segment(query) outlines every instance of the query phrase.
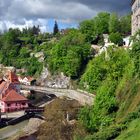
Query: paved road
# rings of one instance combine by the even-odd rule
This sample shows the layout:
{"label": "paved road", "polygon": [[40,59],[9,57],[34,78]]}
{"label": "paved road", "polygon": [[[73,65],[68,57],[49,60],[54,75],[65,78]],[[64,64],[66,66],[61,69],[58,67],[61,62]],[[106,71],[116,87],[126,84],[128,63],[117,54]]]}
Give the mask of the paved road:
{"label": "paved road", "polygon": [[6,113],[1,115],[1,118],[15,118],[20,117],[24,115],[24,111],[16,111],[18,112]]}
{"label": "paved road", "polygon": [[67,89],[61,89],[51,88],[36,86],[31,86],[21,85],[21,89],[28,90],[32,90],[37,91],[41,93],[41,92],[43,93],[47,93],[48,95],[51,94],[55,94],[57,96],[64,96],[74,99],[78,101],[82,104],[85,105],[85,104],[90,105],[92,105],[94,101],[95,95],[86,93],[82,91]]}

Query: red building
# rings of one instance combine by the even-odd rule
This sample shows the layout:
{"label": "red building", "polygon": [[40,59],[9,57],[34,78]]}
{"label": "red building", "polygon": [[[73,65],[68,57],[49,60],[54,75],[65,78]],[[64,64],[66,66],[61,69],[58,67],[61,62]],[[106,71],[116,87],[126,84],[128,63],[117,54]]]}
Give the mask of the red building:
{"label": "red building", "polygon": [[10,72],[9,73],[5,81],[3,81],[0,85],[0,106],[1,112],[9,112],[16,111],[24,109],[28,107],[28,101],[24,96],[20,94],[20,90],[18,78],[15,74],[16,73]]}

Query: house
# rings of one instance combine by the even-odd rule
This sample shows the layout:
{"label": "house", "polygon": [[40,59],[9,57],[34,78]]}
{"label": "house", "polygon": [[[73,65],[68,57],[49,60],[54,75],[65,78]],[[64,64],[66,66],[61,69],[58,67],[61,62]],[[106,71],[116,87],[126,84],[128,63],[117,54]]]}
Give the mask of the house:
{"label": "house", "polygon": [[140,30],[140,1],[138,0],[133,0],[131,1],[132,11],[132,35],[134,35],[138,30],[139,28]]}
{"label": "house", "polygon": [[126,36],[128,37],[123,38],[123,48],[126,49],[131,49],[132,43],[130,36]]}
{"label": "house", "polygon": [[[35,85],[36,84],[36,80],[32,77],[28,76],[23,77],[25,76],[18,76],[18,79],[20,83],[26,85],[30,86],[31,85]],[[26,97],[30,96],[31,92],[30,90],[20,90],[21,93]]]}
{"label": "house", "polygon": [[13,89],[11,90],[0,100],[0,104],[1,112],[10,112],[22,110],[28,107],[28,102],[27,98],[26,98],[18,93]]}
{"label": "house", "polygon": [[28,100],[22,95],[21,95],[20,91],[20,87],[19,85],[20,83],[17,76],[16,75],[16,74],[10,71],[9,70],[7,77],[6,75],[4,82],[3,80],[1,84],[0,85],[0,106],[1,112],[10,112],[24,109],[28,107]]}
{"label": "house", "polygon": [[18,79],[21,84],[28,85],[35,85],[36,81],[33,77],[28,76],[22,77],[24,76],[19,76]]}

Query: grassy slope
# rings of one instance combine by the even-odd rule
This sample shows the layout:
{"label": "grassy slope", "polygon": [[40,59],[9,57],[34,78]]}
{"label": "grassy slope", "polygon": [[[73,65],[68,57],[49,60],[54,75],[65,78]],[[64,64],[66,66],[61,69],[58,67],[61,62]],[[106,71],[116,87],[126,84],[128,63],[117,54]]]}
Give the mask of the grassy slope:
{"label": "grassy slope", "polygon": [[[129,114],[129,113],[136,112],[139,107],[140,103],[140,81],[137,79],[130,79],[132,80],[128,81],[125,83],[123,88],[119,91],[117,95],[119,103],[120,108],[119,109],[117,113],[117,117],[116,120],[117,122],[121,122],[125,120]],[[133,119],[135,120],[128,122],[128,128],[126,130],[122,131],[117,140],[140,140],[140,118],[136,119]]]}
{"label": "grassy slope", "polygon": [[123,131],[120,135],[116,140],[140,140],[140,119],[136,119],[132,121],[129,125],[127,129],[128,130]]}
{"label": "grassy slope", "polygon": [[124,86],[117,92],[117,98],[119,105],[119,109],[117,113],[117,122],[119,122],[123,120],[129,113],[136,111],[138,107],[140,104],[140,88],[139,84],[140,86],[139,80],[135,79],[131,79],[131,80],[125,82]]}

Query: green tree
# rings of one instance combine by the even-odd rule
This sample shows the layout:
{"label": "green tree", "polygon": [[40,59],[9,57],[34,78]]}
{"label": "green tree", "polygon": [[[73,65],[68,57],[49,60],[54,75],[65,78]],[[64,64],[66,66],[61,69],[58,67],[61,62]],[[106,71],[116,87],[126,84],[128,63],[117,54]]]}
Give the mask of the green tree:
{"label": "green tree", "polygon": [[94,38],[95,36],[95,32],[94,19],[90,19],[92,20],[85,20],[80,23],[79,28],[82,33],[86,36],[86,40],[87,42],[91,42]]}
{"label": "green tree", "polygon": [[121,31],[120,30],[120,24],[119,19],[117,15],[117,14],[114,13],[110,15],[109,24],[109,33],[113,33]]}
{"label": "green tree", "polygon": [[133,45],[131,55],[133,59],[134,63],[134,68],[135,66],[134,70],[134,74],[140,78],[140,54],[139,56],[140,52],[140,40],[136,41]]}
{"label": "green tree", "polygon": [[53,30],[53,34],[56,35],[59,31],[58,25],[56,20],[54,26]]}
{"label": "green tree", "polygon": [[99,57],[97,57],[91,61],[89,63],[87,67],[86,71],[82,76],[80,82],[81,87],[91,92],[95,92],[100,85],[101,83],[106,77],[107,72],[104,59],[104,54],[100,55]]}
{"label": "green tree", "polygon": [[96,35],[99,35],[104,33],[108,33],[109,21],[108,23],[110,16],[110,14],[105,12],[101,12],[103,13],[99,13],[97,16],[97,17],[94,18],[95,28]]}
{"label": "green tree", "polygon": [[62,71],[63,72],[67,75],[72,77],[76,77],[79,76],[79,75],[82,70],[83,66],[86,62],[88,59],[89,54],[90,50],[90,46],[89,45],[85,43],[85,36],[82,34],[77,30],[70,30],[68,34],[63,37],[62,38],[56,45],[52,48],[51,55],[49,62],[49,66],[52,72]]}
{"label": "green tree", "polygon": [[104,128],[108,127],[115,119],[118,106],[115,94],[116,89],[118,84],[123,77],[123,75],[128,67],[128,65],[131,59],[129,53],[123,49],[121,48],[114,47],[110,47],[109,49],[108,47],[108,54],[110,58],[109,60],[103,60],[104,56],[104,54],[100,55],[93,59],[89,66],[87,68],[81,80],[84,80],[86,87],[92,89],[89,91],[97,93],[94,102],[94,106],[87,108],[82,109],[80,116],[80,121],[84,124],[88,131],[93,133],[101,130]]}
{"label": "green tree", "polygon": [[125,35],[123,36],[130,35],[131,35],[131,15],[128,15],[121,17],[120,22],[120,26],[121,32],[120,30],[121,34]]}
{"label": "green tree", "polygon": [[123,39],[120,33],[118,32],[114,33],[111,33],[109,37],[110,41],[115,44],[121,46],[123,45]]}

